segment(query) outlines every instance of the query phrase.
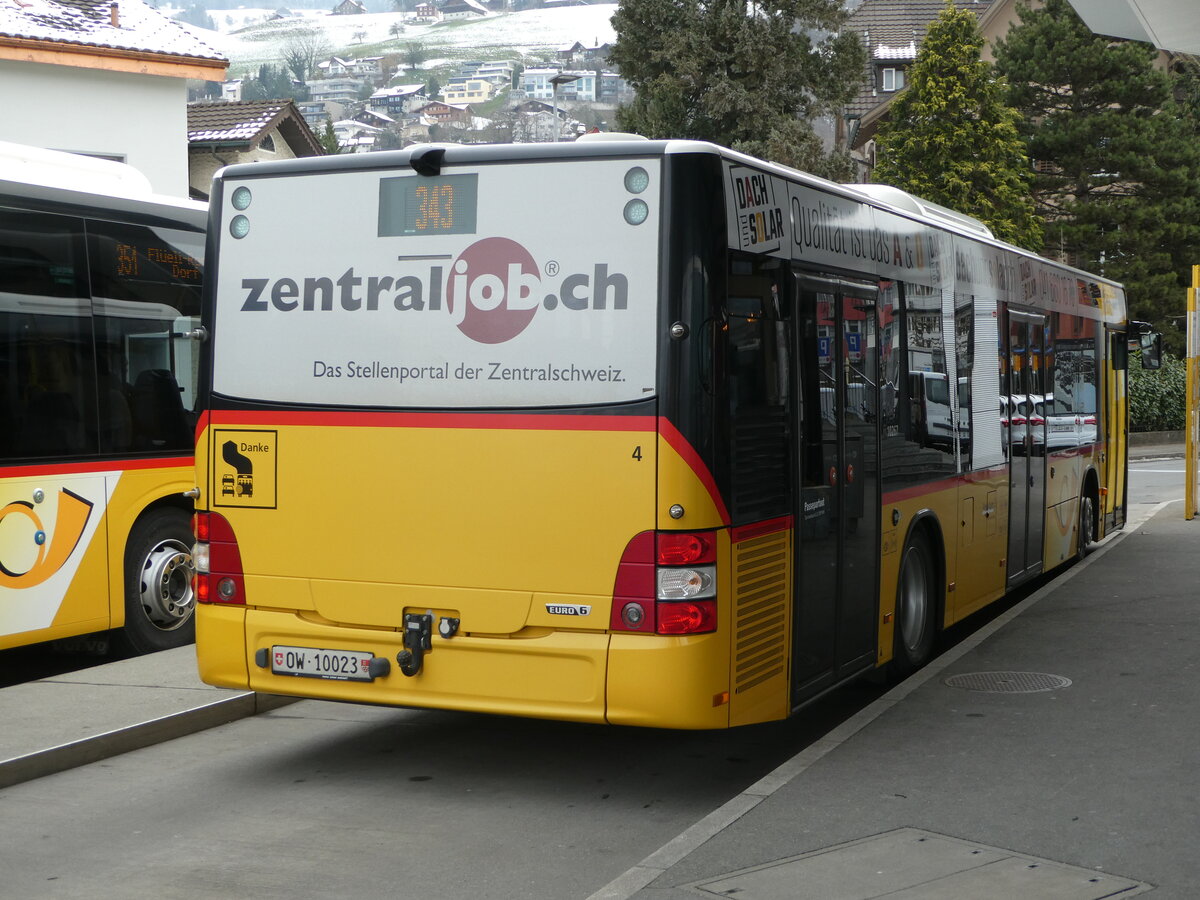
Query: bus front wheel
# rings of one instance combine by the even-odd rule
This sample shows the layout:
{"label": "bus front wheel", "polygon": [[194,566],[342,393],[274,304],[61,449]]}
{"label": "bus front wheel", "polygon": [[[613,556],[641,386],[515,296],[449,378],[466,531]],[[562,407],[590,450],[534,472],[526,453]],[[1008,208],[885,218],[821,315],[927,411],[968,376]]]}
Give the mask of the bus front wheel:
{"label": "bus front wheel", "polygon": [[926,664],[931,657],[934,645],[936,605],[935,594],[936,568],[926,540],[917,534],[908,543],[903,553],[897,591],[892,660],[889,669],[893,681],[900,681]]}
{"label": "bus front wheel", "polygon": [[125,625],[119,639],[129,651],[140,654],[186,645],[194,640],[194,602],[192,579],[194,569],[191,554],[192,536],[190,515],[180,509],[162,508],[141,517],[130,532],[125,554]]}

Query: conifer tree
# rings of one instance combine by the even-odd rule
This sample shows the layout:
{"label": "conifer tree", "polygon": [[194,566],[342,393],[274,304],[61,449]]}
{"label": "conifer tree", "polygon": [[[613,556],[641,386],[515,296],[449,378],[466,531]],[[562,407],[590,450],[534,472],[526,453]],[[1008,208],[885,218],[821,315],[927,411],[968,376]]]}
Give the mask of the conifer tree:
{"label": "conifer tree", "polygon": [[1170,327],[1172,316],[1182,315],[1191,265],[1200,259],[1200,146],[1197,142],[1196,110],[1180,106],[1173,95],[1187,96],[1186,84],[1155,64],[1157,53],[1149,44],[1116,41],[1092,33],[1065,0],[1047,0],[1042,10],[1021,9],[1021,21],[996,48],[997,66],[1009,82],[1009,101],[1023,114],[1023,131],[1030,156],[1037,164],[1033,193],[1046,224],[1047,253],[1126,283],[1132,317],[1153,322],[1176,352],[1182,348],[1182,333]]}
{"label": "conifer tree", "polygon": [[873,178],[982,220],[1002,240],[1041,251],[1042,231],[1031,193],[1032,170],[1018,128],[1019,113],[1005,103],[1005,90],[981,55],[984,40],[975,14],[948,3],[942,14],[931,24],[910,72],[908,87],[892,102],[889,121],[881,128],[877,141],[878,160]]}
{"label": "conifer tree", "polygon": [[857,93],[865,61],[863,46],[854,32],[837,32],[847,17],[840,0],[622,0],[612,21],[618,35],[610,58],[637,93],[633,103],[617,112],[618,127],[654,138],[679,138],[708,140],[779,162],[846,180],[852,168],[843,154],[827,155],[809,122],[839,109]]}

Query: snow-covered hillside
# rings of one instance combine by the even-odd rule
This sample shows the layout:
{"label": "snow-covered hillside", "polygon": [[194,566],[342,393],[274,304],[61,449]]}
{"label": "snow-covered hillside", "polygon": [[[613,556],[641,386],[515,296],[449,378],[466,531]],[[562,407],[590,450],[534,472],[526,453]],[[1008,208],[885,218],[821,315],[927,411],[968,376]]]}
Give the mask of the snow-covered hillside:
{"label": "snow-covered hillside", "polygon": [[[336,16],[305,10],[296,18],[264,22],[272,11],[263,9],[213,10],[210,14],[219,31],[188,28],[231,59],[230,73],[236,74],[263,63],[279,64],[289,38],[301,30],[321,29],[333,53],[356,56],[356,47],[374,56],[389,52],[402,53],[405,45],[416,41],[424,45],[427,68],[477,56],[484,59],[508,55],[541,56],[577,42],[589,47],[616,40],[610,20],[617,7],[614,3],[493,14],[478,20],[426,25],[405,24],[403,14],[394,13]],[[394,36],[391,29],[398,23],[404,24],[404,33]]]}

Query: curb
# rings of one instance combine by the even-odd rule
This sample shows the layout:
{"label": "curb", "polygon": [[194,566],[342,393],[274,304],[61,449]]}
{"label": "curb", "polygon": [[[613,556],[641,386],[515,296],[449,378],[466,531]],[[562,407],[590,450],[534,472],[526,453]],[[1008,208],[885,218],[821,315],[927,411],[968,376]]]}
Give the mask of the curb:
{"label": "curb", "polygon": [[188,710],[89,737],[0,762],[0,789],[191,734],[294,703],[300,698],[245,692]]}

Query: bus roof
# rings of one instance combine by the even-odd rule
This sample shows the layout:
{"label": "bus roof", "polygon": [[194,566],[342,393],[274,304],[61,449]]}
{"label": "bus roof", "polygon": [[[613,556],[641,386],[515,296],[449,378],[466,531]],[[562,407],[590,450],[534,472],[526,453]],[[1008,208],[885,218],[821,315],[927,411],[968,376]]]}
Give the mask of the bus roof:
{"label": "bus roof", "polygon": [[141,171],[125,163],[8,142],[0,141],[0,194],[27,198],[45,206],[84,209],[94,212],[100,210],[147,211],[147,206],[156,207],[159,215],[168,218],[181,218],[189,223],[202,222],[207,205],[187,199],[155,194],[150,181]]}
{"label": "bus roof", "polygon": [[309,173],[412,169],[424,174],[436,174],[443,164],[456,165],[510,161],[531,162],[570,159],[668,156],[682,154],[711,154],[742,165],[757,167],[859,204],[865,204],[985,243],[992,244],[1088,278],[1117,286],[1117,282],[1057,261],[1045,259],[1028,250],[999,240],[982,221],[885,184],[841,184],[777,163],[764,160],[708,142],[693,140],[651,140],[637,135],[604,133],[582,136],[575,141],[516,144],[415,144],[400,150],[236,164],[217,171],[216,178],[264,177]]}

